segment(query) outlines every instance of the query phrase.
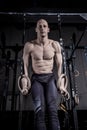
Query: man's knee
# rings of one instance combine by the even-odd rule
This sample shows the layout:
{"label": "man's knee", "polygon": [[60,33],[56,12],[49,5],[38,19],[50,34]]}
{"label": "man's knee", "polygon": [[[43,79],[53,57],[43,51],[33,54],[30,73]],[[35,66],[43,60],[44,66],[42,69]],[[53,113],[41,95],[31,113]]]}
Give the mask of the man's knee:
{"label": "man's knee", "polygon": [[45,116],[45,112],[40,109],[41,110],[38,110],[35,114],[35,118],[36,120],[41,122],[44,121]]}

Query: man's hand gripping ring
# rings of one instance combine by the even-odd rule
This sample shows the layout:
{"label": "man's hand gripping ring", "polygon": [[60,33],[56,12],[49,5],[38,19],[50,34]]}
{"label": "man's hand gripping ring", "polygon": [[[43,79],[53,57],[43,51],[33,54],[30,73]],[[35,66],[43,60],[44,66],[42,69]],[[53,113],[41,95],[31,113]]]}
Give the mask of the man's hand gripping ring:
{"label": "man's hand gripping ring", "polygon": [[[23,95],[26,95],[29,91],[31,87],[31,83],[29,77],[25,75],[21,75],[20,77],[19,75],[18,82],[18,87],[20,91]],[[23,83],[23,79],[27,80],[27,81],[26,88]]]}
{"label": "man's hand gripping ring", "polygon": [[66,97],[67,101],[70,97],[68,90],[67,92],[68,79],[66,75],[65,74],[61,74],[58,80],[57,85],[61,92],[61,94],[62,94]]}

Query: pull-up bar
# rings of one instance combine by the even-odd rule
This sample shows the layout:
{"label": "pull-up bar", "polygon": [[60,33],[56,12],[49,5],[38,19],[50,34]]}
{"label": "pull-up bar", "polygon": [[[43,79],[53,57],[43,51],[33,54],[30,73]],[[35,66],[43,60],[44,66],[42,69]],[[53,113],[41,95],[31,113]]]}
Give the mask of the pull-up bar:
{"label": "pull-up bar", "polygon": [[48,16],[54,15],[55,16],[59,14],[59,15],[63,16],[63,15],[67,16],[71,15],[69,16],[76,16],[77,15],[86,17],[87,15],[87,13],[64,13],[54,12],[56,13],[50,12],[45,13],[43,12],[36,12],[38,13],[31,12],[33,13],[29,12],[23,12],[25,13],[21,12],[20,13],[18,12],[0,12],[0,14],[4,14],[15,15],[31,15],[35,16],[40,15],[50,15]]}

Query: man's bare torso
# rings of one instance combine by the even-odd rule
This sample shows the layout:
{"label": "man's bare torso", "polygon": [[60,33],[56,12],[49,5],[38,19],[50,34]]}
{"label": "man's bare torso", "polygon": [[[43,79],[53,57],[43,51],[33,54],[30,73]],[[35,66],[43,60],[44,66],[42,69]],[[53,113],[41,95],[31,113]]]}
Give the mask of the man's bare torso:
{"label": "man's bare torso", "polygon": [[29,43],[29,47],[28,45],[30,51],[30,55],[32,59],[32,66],[34,73],[40,74],[45,73],[52,73],[53,69],[53,65],[54,61],[55,50],[53,46],[53,40],[48,40],[48,41],[45,45],[41,44],[38,44],[34,41],[31,42],[33,43]]}

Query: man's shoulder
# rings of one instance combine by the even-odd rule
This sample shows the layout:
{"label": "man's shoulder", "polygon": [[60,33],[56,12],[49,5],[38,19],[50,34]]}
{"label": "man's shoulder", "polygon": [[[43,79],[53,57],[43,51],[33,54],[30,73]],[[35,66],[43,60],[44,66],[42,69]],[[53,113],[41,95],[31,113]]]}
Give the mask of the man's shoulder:
{"label": "man's shoulder", "polygon": [[61,47],[59,42],[55,40],[50,39],[50,41],[52,45],[56,52],[58,52],[59,51]]}
{"label": "man's shoulder", "polygon": [[34,45],[34,40],[30,41],[29,41],[24,44],[26,45],[24,46],[29,47]]}
{"label": "man's shoulder", "polygon": [[24,46],[25,50],[29,50],[27,51],[30,52],[33,50],[34,46],[33,41],[28,41],[30,42],[26,42]]}
{"label": "man's shoulder", "polygon": [[49,39],[50,43],[55,44],[59,44],[59,42],[55,40],[51,39]]}
{"label": "man's shoulder", "polygon": [[37,40],[35,39],[36,40],[32,40],[25,43],[27,45],[33,45],[37,44]]}
{"label": "man's shoulder", "polygon": [[49,40],[53,47],[61,46],[60,45],[60,43],[59,42],[55,40],[49,39]]}

